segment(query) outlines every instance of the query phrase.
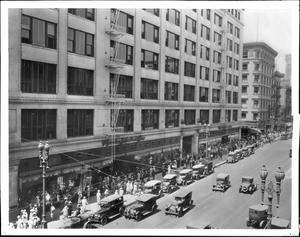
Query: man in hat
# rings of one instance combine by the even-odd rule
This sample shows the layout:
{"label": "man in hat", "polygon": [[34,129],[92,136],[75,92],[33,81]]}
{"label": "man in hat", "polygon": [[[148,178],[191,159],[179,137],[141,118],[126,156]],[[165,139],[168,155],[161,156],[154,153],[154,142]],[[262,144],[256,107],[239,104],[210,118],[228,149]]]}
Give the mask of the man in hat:
{"label": "man in hat", "polygon": [[82,200],[82,205],[81,212],[83,215],[84,211],[85,213],[86,207],[88,204],[86,197],[84,196]]}

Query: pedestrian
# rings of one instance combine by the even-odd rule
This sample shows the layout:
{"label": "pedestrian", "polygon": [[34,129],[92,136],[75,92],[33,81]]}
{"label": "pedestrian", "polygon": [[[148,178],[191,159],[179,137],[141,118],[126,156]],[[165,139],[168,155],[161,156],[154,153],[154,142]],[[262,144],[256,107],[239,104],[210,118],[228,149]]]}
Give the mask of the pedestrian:
{"label": "pedestrian", "polygon": [[99,191],[98,189],[96,196],[97,204],[100,205],[101,197],[100,189]]}
{"label": "pedestrian", "polygon": [[87,188],[87,200],[91,199],[90,198],[90,185],[88,185]]}
{"label": "pedestrian", "polygon": [[83,215],[84,211],[85,213],[86,207],[89,203],[87,201],[86,197],[84,196],[82,200],[82,205],[81,212]]}
{"label": "pedestrian", "polygon": [[119,195],[123,196],[124,195],[124,191],[121,185],[119,192]]}
{"label": "pedestrian", "polygon": [[168,173],[169,175],[171,171],[171,167],[169,163],[168,168]]}
{"label": "pedestrian", "polygon": [[54,219],[54,214],[55,208],[53,204],[54,203],[51,203],[50,212],[50,217],[52,222]]}
{"label": "pedestrian", "polygon": [[126,184],[126,193],[129,194],[130,192],[130,181],[128,180]]}
{"label": "pedestrian", "polygon": [[68,206],[66,205],[63,209],[62,213],[63,211],[63,217],[64,219],[68,217]]}
{"label": "pedestrian", "polygon": [[68,207],[68,217],[71,217],[72,215],[72,203],[70,200],[67,205]]}
{"label": "pedestrian", "polygon": [[116,188],[115,191],[115,195],[119,195],[118,188]]}
{"label": "pedestrian", "polygon": [[104,195],[106,198],[109,194],[109,191],[107,185],[104,193]]}

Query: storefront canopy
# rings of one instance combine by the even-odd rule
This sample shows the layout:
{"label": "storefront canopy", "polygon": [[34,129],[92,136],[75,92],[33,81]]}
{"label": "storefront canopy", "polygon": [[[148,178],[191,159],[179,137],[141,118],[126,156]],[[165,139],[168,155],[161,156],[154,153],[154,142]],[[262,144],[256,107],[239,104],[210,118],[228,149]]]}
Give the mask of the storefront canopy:
{"label": "storefront canopy", "polygon": [[250,128],[250,133],[259,134],[261,133],[261,130],[257,128]]}

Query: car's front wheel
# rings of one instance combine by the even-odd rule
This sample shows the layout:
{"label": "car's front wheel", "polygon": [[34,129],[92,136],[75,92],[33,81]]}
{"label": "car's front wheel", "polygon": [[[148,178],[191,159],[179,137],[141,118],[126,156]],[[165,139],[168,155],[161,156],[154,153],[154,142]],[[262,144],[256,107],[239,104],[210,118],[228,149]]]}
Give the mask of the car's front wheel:
{"label": "car's front wheel", "polygon": [[152,208],[152,212],[155,212],[157,208],[157,205],[153,205]]}
{"label": "car's front wheel", "polygon": [[102,225],[106,225],[108,221],[108,217],[107,216],[103,216],[101,219],[101,223]]}
{"label": "car's front wheel", "polygon": [[124,210],[125,208],[124,207],[120,207],[119,212],[122,217],[124,214]]}
{"label": "car's front wheel", "polygon": [[139,221],[142,219],[142,214],[139,212],[137,215],[136,220]]}

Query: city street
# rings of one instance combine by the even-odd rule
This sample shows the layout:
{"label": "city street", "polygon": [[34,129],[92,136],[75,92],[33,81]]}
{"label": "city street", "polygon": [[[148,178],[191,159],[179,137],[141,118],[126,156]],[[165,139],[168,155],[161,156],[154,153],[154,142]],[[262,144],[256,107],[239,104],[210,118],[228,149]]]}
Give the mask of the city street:
{"label": "city street", "polygon": [[[290,220],[291,216],[291,159],[288,155],[292,140],[279,141],[270,144],[265,144],[264,147],[258,149],[255,154],[236,163],[225,164],[215,169],[215,173],[199,181],[195,182],[186,188],[193,191],[194,207],[186,213],[180,218],[173,216],[166,216],[164,212],[164,208],[172,199],[172,195],[166,195],[157,201],[158,205],[158,209],[156,213],[148,215],[139,222],[132,220],[128,220],[123,217],[118,218],[99,228],[165,228],[172,229],[176,228],[181,229],[192,223],[195,225],[199,222],[203,221],[207,221],[211,222],[212,226],[221,229],[242,229],[253,228],[246,226],[246,220],[248,216],[248,207],[261,202],[261,182],[259,174],[260,169],[264,163],[269,173],[266,182],[266,186],[271,180],[275,186],[275,171],[279,165],[286,175],[281,185],[280,207],[277,212],[276,205],[277,198],[274,193],[273,202],[273,215]],[[216,176],[220,172],[229,174],[232,186],[225,193],[219,192],[212,192],[212,186],[215,182]],[[251,195],[239,193],[239,187],[241,183],[241,178],[243,175],[254,176],[254,182],[258,184],[258,190]],[[264,203],[268,205],[267,194],[265,191]]]}

